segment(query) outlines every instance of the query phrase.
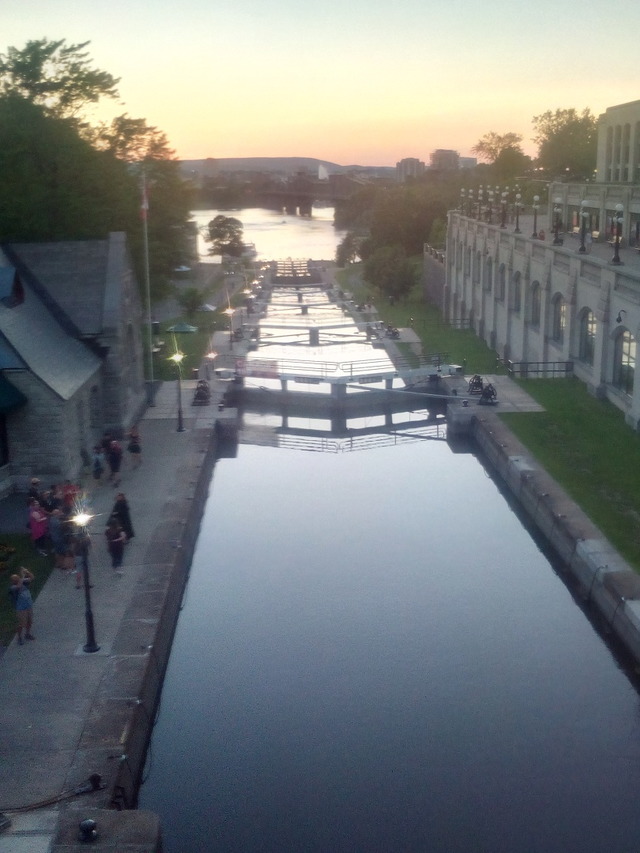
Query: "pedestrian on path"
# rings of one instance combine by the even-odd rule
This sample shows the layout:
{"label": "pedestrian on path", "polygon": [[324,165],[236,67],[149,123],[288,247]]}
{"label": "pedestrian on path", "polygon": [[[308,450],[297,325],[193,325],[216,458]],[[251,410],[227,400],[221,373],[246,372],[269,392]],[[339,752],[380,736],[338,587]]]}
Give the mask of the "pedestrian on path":
{"label": "pedestrian on path", "polygon": [[21,566],[19,573],[12,575],[10,579],[9,595],[12,601],[16,614],[17,623],[16,630],[19,645],[23,645],[25,640],[35,640],[34,636],[31,632],[33,617],[33,603],[30,586],[34,578],[33,572]]}
{"label": "pedestrian on path", "polygon": [[112,509],[111,518],[115,518],[119,523],[125,534],[128,541],[133,538],[135,534],[133,528],[131,520],[129,504],[124,493],[120,492],[117,495]]}
{"label": "pedestrian on path", "polygon": [[123,574],[121,569],[124,553],[124,549],[127,539],[124,531],[117,520],[118,519],[111,518],[105,531],[105,535],[113,569],[119,574]]}
{"label": "pedestrian on path", "polygon": [[93,450],[92,459],[92,470],[93,478],[98,482],[100,482],[105,466],[105,457],[103,449],[101,445],[96,445]]}
{"label": "pedestrian on path", "polygon": [[120,470],[122,459],[122,448],[120,444],[117,440],[111,440],[107,454],[107,459],[110,471],[108,479],[117,488],[120,482]]}
{"label": "pedestrian on path", "polygon": [[48,531],[48,516],[42,509],[38,501],[34,498],[30,499],[28,524],[32,541],[36,549],[40,555],[46,556],[45,541]]}
{"label": "pedestrian on path", "polygon": [[136,468],[140,466],[142,460],[141,451],[141,441],[138,426],[134,425],[129,432],[127,449],[130,455],[132,468]]}

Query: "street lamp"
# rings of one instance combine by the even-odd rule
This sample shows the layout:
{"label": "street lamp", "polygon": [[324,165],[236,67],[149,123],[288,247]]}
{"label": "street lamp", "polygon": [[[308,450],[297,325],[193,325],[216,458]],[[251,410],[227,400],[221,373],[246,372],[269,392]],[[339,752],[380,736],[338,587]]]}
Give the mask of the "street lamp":
{"label": "street lamp", "polygon": [[624,209],[622,204],[618,203],[615,207],[616,213],[612,219],[612,223],[615,227],[614,251],[614,255],[611,261],[612,264],[621,265],[624,263],[620,260],[619,251]]}
{"label": "street lamp", "polygon": [[177,351],[168,359],[173,361],[177,368],[178,376],[177,392],[178,414],[178,420],[177,431],[180,432],[186,431],[183,422],[182,398],[181,375],[181,364],[184,358],[184,353]]}
{"label": "street lamp", "polygon": [[481,184],[478,191],[478,207],[477,220],[481,220],[482,213],[483,197],[483,188]]}
{"label": "street lamp", "polygon": [[230,306],[222,312],[226,314],[229,318],[229,338],[230,350],[233,351],[233,319],[234,309]]}
{"label": "street lamp", "polygon": [[492,224],[492,206],[493,202],[494,194],[493,190],[489,189],[488,192],[488,203],[487,220],[488,224]]}
{"label": "street lamp", "polygon": [[86,653],[95,653],[101,648],[97,643],[95,637],[94,623],[91,602],[88,552],[91,544],[87,528],[92,516],[85,512],[79,512],[70,519],[77,527],[79,531],[76,538],[77,553],[81,560],[83,579],[85,603],[86,642],[82,649]]}
{"label": "street lamp", "polygon": [[537,219],[539,207],[539,202],[540,198],[538,195],[534,195],[533,200],[533,207],[534,221],[532,239],[538,239],[537,224]]}
{"label": "street lamp", "polygon": [[210,377],[210,367],[213,363],[218,354],[211,346],[209,350],[205,355],[205,370],[206,378],[209,379]]}
{"label": "street lamp", "polygon": [[462,215],[464,216],[465,214],[466,190],[465,188],[461,188],[460,193],[460,210]]}
{"label": "street lamp", "polygon": [[501,228],[506,229],[507,205],[507,200],[508,192],[504,191],[501,196]]}
{"label": "street lamp", "polygon": [[515,230],[514,228],[514,233],[518,234],[522,233],[519,227],[519,218],[521,207],[521,194],[516,192],[515,201],[516,225]]}
{"label": "street lamp", "polygon": [[586,247],[585,243],[587,222],[587,218],[589,217],[589,213],[586,209],[586,200],[582,200],[580,204],[580,242],[579,253],[586,253]]}
{"label": "street lamp", "polygon": [[467,205],[468,216],[473,217],[474,209],[473,204],[474,206],[474,200],[473,196],[474,194],[472,189],[469,189],[468,194],[468,207]]}
{"label": "street lamp", "polygon": [[559,235],[562,198],[557,196],[554,200],[554,207],[553,211],[554,215],[554,236],[553,245],[562,245],[563,241]]}

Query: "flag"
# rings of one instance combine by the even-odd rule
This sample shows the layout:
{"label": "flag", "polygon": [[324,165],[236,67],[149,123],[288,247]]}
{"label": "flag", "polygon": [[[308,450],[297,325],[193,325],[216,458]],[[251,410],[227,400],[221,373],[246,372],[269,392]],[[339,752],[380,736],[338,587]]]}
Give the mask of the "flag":
{"label": "flag", "polygon": [[142,188],[141,205],[140,210],[142,220],[147,220],[147,214],[149,207],[146,186],[146,182],[143,177]]}

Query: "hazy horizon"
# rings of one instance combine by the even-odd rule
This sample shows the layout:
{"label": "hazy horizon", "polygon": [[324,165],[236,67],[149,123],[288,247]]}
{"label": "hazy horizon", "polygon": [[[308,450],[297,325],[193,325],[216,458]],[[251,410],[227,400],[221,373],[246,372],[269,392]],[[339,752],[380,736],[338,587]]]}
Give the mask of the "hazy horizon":
{"label": "hazy horizon", "polygon": [[548,110],[588,107],[597,116],[608,107],[640,98],[640,88],[633,74],[613,67],[619,56],[635,57],[640,10],[637,0],[621,0],[613,14],[603,14],[542,0],[533,8],[502,0],[494,0],[490,8],[479,0],[453,0],[448,4],[402,0],[391,5],[378,0],[356,0],[348,5],[329,0],[314,8],[283,0],[267,5],[251,0],[224,10],[205,0],[185,0],[181,5],[160,0],[151,8],[141,0],[112,0],[107,9],[95,0],[28,0],[0,10],[1,53],[35,39],[66,39],[67,43],[90,42],[87,49],[96,67],[120,78],[120,101],[103,103],[89,118],[92,122],[126,113],[164,131],[179,159],[273,156],[312,157],[346,165],[391,166],[407,156],[427,161],[435,148],[453,149],[466,157],[485,132],[522,133],[524,153],[534,155],[532,118]]}

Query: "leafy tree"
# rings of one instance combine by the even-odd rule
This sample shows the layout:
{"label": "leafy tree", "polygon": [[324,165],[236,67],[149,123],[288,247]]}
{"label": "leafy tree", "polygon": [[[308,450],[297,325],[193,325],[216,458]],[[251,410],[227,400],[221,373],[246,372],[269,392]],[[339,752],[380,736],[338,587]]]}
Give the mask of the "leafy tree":
{"label": "leafy tree", "polygon": [[208,228],[207,239],[212,245],[210,249],[210,254],[225,254],[234,257],[240,257],[245,247],[242,240],[243,230],[242,222],[234,217],[227,217],[222,214],[218,214],[215,218],[208,223]]}
{"label": "leafy tree", "polygon": [[355,262],[360,255],[360,241],[356,235],[350,230],[345,236],[338,246],[336,252],[336,262],[339,267],[344,267],[351,263]]}
{"label": "leafy tree", "polygon": [[535,133],[533,140],[538,146],[538,164],[552,177],[564,176],[568,178],[581,179],[590,178],[596,165],[597,145],[597,119],[587,107],[580,113],[572,109],[550,110],[532,119]]}
{"label": "leafy tree", "polygon": [[193,318],[203,304],[206,298],[206,290],[193,286],[180,290],[176,289],[176,299],[187,318]]}
{"label": "leafy tree", "polygon": [[508,149],[513,149],[518,152],[523,153],[520,144],[523,138],[521,134],[511,132],[504,134],[499,134],[493,131],[484,135],[471,149],[480,159],[493,164],[503,152]]}
{"label": "leafy tree", "polygon": [[373,288],[393,302],[406,298],[413,288],[416,282],[415,268],[410,262],[401,246],[394,245],[380,247],[365,261],[363,272],[365,280],[369,282]]}
{"label": "leafy tree", "polygon": [[56,117],[74,117],[86,104],[95,103],[103,97],[118,98],[117,84],[120,80],[105,72],[91,67],[88,53],[84,51],[89,42],[67,45],[65,39],[50,41],[43,39],[29,41],[21,50],[10,46],[5,54],[0,54],[0,94],[16,94],[41,106]]}

